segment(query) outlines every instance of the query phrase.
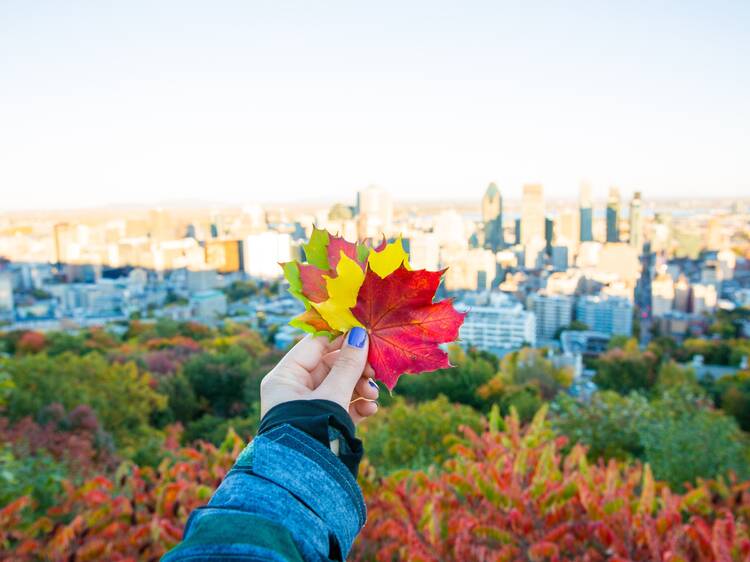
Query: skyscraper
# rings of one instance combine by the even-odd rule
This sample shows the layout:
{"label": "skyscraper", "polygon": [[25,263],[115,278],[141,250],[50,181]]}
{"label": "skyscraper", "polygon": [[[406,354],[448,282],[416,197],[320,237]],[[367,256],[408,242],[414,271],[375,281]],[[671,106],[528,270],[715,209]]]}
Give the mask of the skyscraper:
{"label": "skyscraper", "polygon": [[588,242],[593,241],[593,213],[591,195],[591,188],[589,184],[585,182],[581,184],[579,201],[580,215],[580,242]]}
{"label": "skyscraper", "polygon": [[606,216],[606,242],[620,242],[619,230],[620,208],[620,195],[618,187],[611,187],[609,191],[609,195],[607,203]]}
{"label": "skyscraper", "polygon": [[527,184],[523,186],[523,191],[521,207],[521,244],[526,247],[535,244],[533,243],[544,245],[545,235],[545,219],[543,193],[543,187],[539,184]]}
{"label": "skyscraper", "polygon": [[631,246],[635,248],[639,255],[640,255],[643,249],[643,222],[641,198],[641,192],[635,192],[630,204],[629,215],[629,225],[630,235],[629,242]]}
{"label": "skyscraper", "polygon": [[489,184],[482,199],[482,220],[484,225],[485,243],[485,247],[495,252],[497,252],[505,246],[504,241],[502,215],[502,196],[495,182]]}
{"label": "skyscraper", "polygon": [[367,238],[376,238],[390,234],[392,224],[393,210],[391,197],[389,193],[382,188],[377,186],[370,186],[358,192],[356,200],[356,211],[358,222],[358,237],[362,239]]}
{"label": "skyscraper", "polygon": [[550,256],[552,251],[552,246],[555,239],[554,224],[554,220],[550,217],[545,217],[545,252]]}

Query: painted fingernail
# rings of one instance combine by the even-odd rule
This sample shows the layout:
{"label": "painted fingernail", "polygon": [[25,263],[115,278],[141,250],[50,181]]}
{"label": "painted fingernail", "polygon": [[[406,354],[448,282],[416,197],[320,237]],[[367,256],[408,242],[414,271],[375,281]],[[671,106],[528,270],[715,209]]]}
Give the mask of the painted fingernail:
{"label": "painted fingernail", "polygon": [[374,381],[372,378],[368,379],[368,384],[374,389],[379,391],[378,386]]}
{"label": "painted fingernail", "polygon": [[363,348],[367,339],[367,334],[364,328],[359,327],[355,327],[351,329],[348,335],[347,341],[348,345],[354,347],[359,348]]}

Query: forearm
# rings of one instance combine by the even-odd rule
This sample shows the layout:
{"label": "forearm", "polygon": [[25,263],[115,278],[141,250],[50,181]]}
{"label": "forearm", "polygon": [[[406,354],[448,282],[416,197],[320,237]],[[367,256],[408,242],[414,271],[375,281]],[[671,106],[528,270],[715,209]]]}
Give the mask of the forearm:
{"label": "forearm", "polygon": [[182,543],[163,558],[168,562],[191,559],[230,558],[234,560],[343,560],[365,520],[365,508],[361,493],[349,468],[322,442],[338,439],[345,456],[349,452],[355,470],[361,451],[350,451],[358,447],[345,428],[337,428],[336,416],[328,417],[332,410],[324,404],[302,404],[303,411],[291,404],[279,412],[269,412],[260,433],[240,455],[232,469],[206,506],[195,511],[188,521]]}

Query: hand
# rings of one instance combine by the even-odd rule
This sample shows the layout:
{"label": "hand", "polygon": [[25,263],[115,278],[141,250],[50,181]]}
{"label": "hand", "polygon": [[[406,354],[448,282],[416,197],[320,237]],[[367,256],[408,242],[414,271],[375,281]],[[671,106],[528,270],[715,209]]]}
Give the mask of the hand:
{"label": "hand", "polygon": [[379,407],[374,401],[378,396],[378,387],[370,377],[374,374],[367,362],[369,341],[366,331],[361,328],[353,328],[350,332],[330,342],[326,337],[313,337],[309,335],[296,344],[264,378],[261,383],[261,418],[275,405],[294,400],[323,399],[335,402],[347,410],[355,424],[375,413]]}

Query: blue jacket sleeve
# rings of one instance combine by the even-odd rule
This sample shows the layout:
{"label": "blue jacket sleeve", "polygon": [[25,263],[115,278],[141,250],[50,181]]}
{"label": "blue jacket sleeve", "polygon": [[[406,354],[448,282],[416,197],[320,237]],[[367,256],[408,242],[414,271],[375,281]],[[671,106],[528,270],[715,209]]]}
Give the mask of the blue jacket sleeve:
{"label": "blue jacket sleeve", "polygon": [[269,560],[280,562],[342,560],[346,557],[357,534],[364,524],[366,513],[361,491],[349,470],[331,451],[314,438],[288,424],[283,424],[255,437],[240,455],[234,466],[206,506],[193,511],[187,523],[182,542],[162,559],[166,562],[208,560],[256,561]]}

